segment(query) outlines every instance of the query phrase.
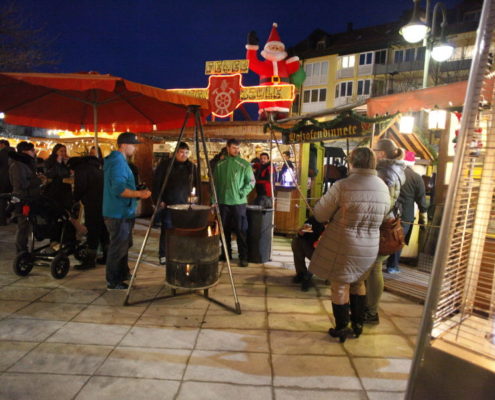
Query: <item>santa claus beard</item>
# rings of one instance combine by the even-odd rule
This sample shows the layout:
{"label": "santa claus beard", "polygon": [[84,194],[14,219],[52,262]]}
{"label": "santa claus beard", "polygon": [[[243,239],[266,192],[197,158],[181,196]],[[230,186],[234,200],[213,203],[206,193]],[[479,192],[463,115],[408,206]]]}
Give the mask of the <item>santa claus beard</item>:
{"label": "santa claus beard", "polygon": [[266,60],[278,62],[286,58],[287,56],[287,52],[285,51],[273,51],[266,49],[265,49],[261,51],[261,54]]}

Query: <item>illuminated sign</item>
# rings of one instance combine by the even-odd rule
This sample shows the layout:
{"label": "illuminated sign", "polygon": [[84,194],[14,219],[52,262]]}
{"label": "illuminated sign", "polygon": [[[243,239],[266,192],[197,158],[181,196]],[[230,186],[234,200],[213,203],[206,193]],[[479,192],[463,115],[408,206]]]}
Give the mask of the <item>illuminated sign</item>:
{"label": "illuminated sign", "polygon": [[312,129],[309,126],[307,130],[303,130],[300,132],[291,132],[282,134],[283,144],[289,144],[315,142],[347,138],[356,138],[368,136],[371,134],[372,127],[372,123],[363,123],[351,118],[345,118],[338,124],[326,129]]}
{"label": "illuminated sign", "polygon": [[220,74],[227,74],[248,73],[249,69],[249,60],[244,59],[242,60],[234,60],[212,61],[207,61],[205,65],[205,75]]}
{"label": "illuminated sign", "polygon": [[290,101],[293,101],[295,96],[295,86],[291,84],[286,84],[266,86],[257,86],[243,87],[241,81],[242,77],[239,73],[232,75],[210,75],[208,87],[203,89],[199,88],[189,89],[171,89],[170,91],[190,96],[209,100],[213,116],[224,118],[229,116],[242,104],[248,102]]}

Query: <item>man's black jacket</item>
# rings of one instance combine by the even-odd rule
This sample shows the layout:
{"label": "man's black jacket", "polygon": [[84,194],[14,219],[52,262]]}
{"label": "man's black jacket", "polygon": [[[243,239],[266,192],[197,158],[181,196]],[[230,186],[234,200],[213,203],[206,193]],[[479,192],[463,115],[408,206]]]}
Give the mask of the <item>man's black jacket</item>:
{"label": "man's black jacket", "polygon": [[[183,204],[187,203],[193,185],[198,192],[200,189],[196,182],[196,166],[188,160],[184,162],[174,162],[168,181],[161,199],[166,205],[179,204]],[[173,159],[167,159],[160,162],[157,167],[154,174],[153,181],[152,195],[155,203],[159,203],[158,198],[169,164]]]}

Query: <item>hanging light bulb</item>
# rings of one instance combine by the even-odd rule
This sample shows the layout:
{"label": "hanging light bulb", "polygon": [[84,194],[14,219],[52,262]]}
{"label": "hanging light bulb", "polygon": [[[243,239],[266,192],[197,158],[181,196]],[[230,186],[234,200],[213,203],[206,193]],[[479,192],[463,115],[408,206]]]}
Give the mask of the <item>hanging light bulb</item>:
{"label": "hanging light bulb", "polygon": [[410,115],[402,115],[399,123],[399,127],[400,133],[406,134],[410,134],[413,133],[414,123],[414,117]]}

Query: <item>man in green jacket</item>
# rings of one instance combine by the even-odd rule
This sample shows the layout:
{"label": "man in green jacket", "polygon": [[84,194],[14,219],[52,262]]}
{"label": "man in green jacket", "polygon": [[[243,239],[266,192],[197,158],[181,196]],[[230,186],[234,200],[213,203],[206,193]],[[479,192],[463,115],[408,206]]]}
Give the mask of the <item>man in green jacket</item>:
{"label": "man in green jacket", "polygon": [[231,231],[236,233],[239,257],[239,266],[244,267],[248,266],[247,256],[248,252],[247,241],[247,231],[248,225],[246,213],[247,197],[255,185],[255,179],[250,163],[239,156],[240,148],[240,142],[236,139],[232,138],[227,141],[227,156],[217,164],[214,173],[215,186],[217,193],[221,217],[226,239],[230,259],[232,257],[231,240]]}

